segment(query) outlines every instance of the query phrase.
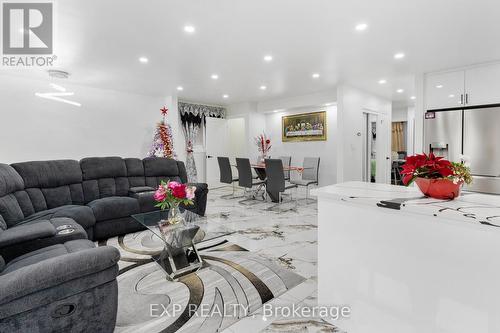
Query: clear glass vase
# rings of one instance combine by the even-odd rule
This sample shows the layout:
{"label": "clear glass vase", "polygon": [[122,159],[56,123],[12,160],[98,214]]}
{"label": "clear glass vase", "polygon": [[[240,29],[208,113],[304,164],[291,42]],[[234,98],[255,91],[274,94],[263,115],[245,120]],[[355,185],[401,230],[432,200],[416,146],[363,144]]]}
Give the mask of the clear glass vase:
{"label": "clear glass vase", "polygon": [[172,205],[169,210],[168,217],[168,222],[170,225],[181,224],[179,223],[184,223],[185,221],[184,217],[179,207],[179,204],[172,204]]}

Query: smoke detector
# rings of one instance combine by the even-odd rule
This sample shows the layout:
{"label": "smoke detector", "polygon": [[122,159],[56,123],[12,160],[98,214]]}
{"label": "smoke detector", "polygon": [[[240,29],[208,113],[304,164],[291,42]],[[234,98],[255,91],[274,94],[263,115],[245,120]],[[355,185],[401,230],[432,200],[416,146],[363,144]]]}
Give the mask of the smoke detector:
{"label": "smoke detector", "polygon": [[54,78],[62,79],[66,79],[69,77],[69,73],[65,71],[60,70],[56,70],[50,69],[49,71],[48,69],[49,77]]}

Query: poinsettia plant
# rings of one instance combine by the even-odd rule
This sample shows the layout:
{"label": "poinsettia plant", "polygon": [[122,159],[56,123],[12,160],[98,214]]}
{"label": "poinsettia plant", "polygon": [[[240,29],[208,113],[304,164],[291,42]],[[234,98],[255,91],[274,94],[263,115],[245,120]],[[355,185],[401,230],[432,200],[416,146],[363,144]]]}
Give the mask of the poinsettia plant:
{"label": "poinsettia plant", "polygon": [[195,198],[195,193],[196,187],[187,185],[176,181],[171,181],[167,182],[161,181],[160,185],[154,194],[154,199],[157,203],[154,207],[158,207],[162,210],[176,206],[180,204],[189,205],[194,205],[193,199]]}
{"label": "poinsettia plant", "polygon": [[456,184],[461,183],[465,183],[469,184],[472,183],[472,178],[469,167],[462,162],[450,162],[442,157],[438,157],[431,153],[428,155],[424,153],[406,157],[406,162],[402,167],[403,183],[408,186],[417,178],[438,179],[448,179]]}

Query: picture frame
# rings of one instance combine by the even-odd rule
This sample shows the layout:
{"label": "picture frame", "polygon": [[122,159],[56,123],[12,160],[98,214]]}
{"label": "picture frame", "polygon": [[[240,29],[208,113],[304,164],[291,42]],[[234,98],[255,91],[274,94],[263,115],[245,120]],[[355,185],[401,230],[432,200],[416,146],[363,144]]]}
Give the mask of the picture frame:
{"label": "picture frame", "polygon": [[326,111],[318,111],[314,112],[282,116],[282,142],[294,142],[317,141],[327,141],[327,120]]}

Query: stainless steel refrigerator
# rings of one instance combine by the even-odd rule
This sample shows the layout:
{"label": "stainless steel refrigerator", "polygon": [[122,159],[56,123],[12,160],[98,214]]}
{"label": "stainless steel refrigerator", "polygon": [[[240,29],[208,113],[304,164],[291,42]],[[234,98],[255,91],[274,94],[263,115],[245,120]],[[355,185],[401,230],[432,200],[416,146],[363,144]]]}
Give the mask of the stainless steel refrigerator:
{"label": "stainless steel refrigerator", "polygon": [[430,111],[425,114],[424,130],[425,148],[426,153],[432,152],[436,155],[445,157],[452,161],[460,161],[460,155],[464,155],[469,159],[474,181],[472,185],[468,186],[467,190],[489,193],[500,194],[500,107],[489,107],[483,108],[439,111]]}

